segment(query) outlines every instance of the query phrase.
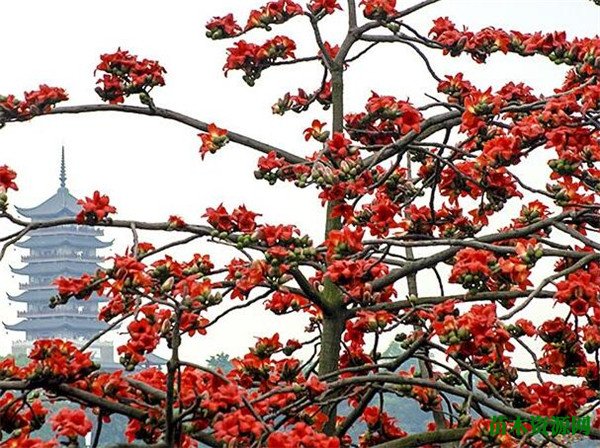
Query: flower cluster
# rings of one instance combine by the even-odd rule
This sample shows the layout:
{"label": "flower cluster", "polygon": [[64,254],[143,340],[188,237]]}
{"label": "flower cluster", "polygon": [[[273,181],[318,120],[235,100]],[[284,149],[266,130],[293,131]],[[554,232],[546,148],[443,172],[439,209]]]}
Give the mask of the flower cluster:
{"label": "flower cluster", "polygon": [[157,347],[161,336],[165,336],[169,329],[168,323],[169,323],[171,316],[170,310],[160,309],[156,303],[151,305],[145,305],[139,308],[139,313],[140,317],[132,321],[127,328],[130,338],[128,342],[118,348],[118,352],[121,356],[120,361],[128,370],[132,370],[139,362],[143,361],[146,354],[153,351]]}
{"label": "flower cluster", "polygon": [[405,437],[408,435],[406,432],[398,427],[394,418],[376,406],[370,406],[365,409],[361,419],[367,424],[367,431],[361,435],[359,440],[361,447],[368,447]]}
{"label": "flower cluster", "polygon": [[303,14],[303,10],[300,5],[290,0],[279,0],[275,1],[269,2],[266,5],[259,9],[251,12],[245,29],[262,28],[269,30],[271,25],[278,25],[286,22],[291,18]]}
{"label": "flower cluster", "polygon": [[[303,10],[300,5],[290,0],[279,0],[269,2],[258,10],[251,11],[246,25],[244,29],[239,25],[231,13],[222,17],[215,17],[206,24],[206,36],[211,39],[215,40],[235,37],[246,31],[257,28],[263,28],[270,31],[272,25],[277,25],[282,24],[294,17],[303,14]],[[327,8],[331,7],[327,4]]]}
{"label": "flower cluster", "polygon": [[6,122],[22,120],[27,120],[37,115],[49,113],[57,103],[68,100],[68,96],[63,88],[55,87],[51,87],[42,83],[38,89],[24,93],[24,100],[17,99],[14,95],[0,96],[0,127],[4,125]]}
{"label": "flower cluster", "polygon": [[391,96],[381,96],[374,92],[366,104],[366,113],[352,114],[346,115],[345,120],[352,139],[360,142],[366,146],[373,145],[377,146],[389,144],[400,137],[412,131],[419,133],[423,116],[410,102],[398,100]]}
{"label": "flower cluster", "polygon": [[126,97],[133,95],[139,95],[140,102],[154,108],[153,101],[149,94],[154,87],[165,85],[164,75],[167,71],[156,61],[145,59],[139,60],[137,56],[131,54],[127,51],[119,49],[114,53],[101,54],[101,63],[96,67],[96,71],[105,72],[97,82],[96,92],[102,100],[114,104],[123,103]]}
{"label": "flower cluster", "polygon": [[[298,113],[308,110],[311,105],[316,102],[320,104],[323,108],[325,110],[329,109],[332,103],[331,81],[326,81],[317,89],[311,93],[307,93],[304,89],[298,89],[298,93],[294,95],[288,92],[272,106],[272,113],[279,115],[284,115],[286,112],[291,111]],[[336,52],[340,48],[335,46]]]}
{"label": "flower cluster", "polygon": [[[26,434],[34,431],[42,427],[45,421],[48,411],[39,399],[30,399],[25,402],[17,397],[12,392],[4,392],[0,398],[0,431],[10,434],[14,432],[15,436],[21,433]],[[16,444],[16,439],[8,439],[9,446],[19,447],[21,446]],[[9,444],[14,442],[14,446]]]}
{"label": "flower cluster", "polygon": [[516,255],[507,257],[498,257],[489,251],[469,248],[462,249],[457,253],[449,281],[453,283],[460,283],[466,289],[472,292],[519,289],[523,290],[532,284],[529,280],[530,269],[542,255],[541,250],[531,245],[527,246],[519,242],[516,247]]}
{"label": "flower cluster", "polygon": [[295,42],[289,38],[284,36],[277,36],[260,45],[249,43],[244,40],[235,43],[234,46],[228,49],[228,55],[224,69],[226,74],[231,70],[242,70],[244,73],[243,79],[248,85],[253,86],[256,80],[261,77],[261,72],[279,60],[293,59],[295,56],[294,52],[296,48]]}
{"label": "flower cluster", "polygon": [[487,419],[478,419],[473,422],[471,427],[466,431],[460,443],[471,448],[484,448],[489,446],[493,446],[503,448],[510,448],[518,445],[519,441],[512,436],[506,431],[501,431],[495,430],[492,426],[491,420]]}
{"label": "flower cluster", "polygon": [[444,53],[456,56],[464,52],[469,54],[478,62],[484,62],[490,54],[499,51],[503,53],[513,52],[523,56],[538,54],[545,56],[556,63],[562,63],[572,65],[579,65],[579,70],[584,73],[591,73],[600,68],[597,59],[600,51],[596,46],[595,40],[590,38],[576,39],[571,42],[567,41],[565,32],[556,32],[543,34],[539,32],[531,34],[516,32],[507,32],[500,29],[486,28],[474,33],[466,29],[460,30],[446,17],[436,19],[430,33],[436,42],[444,46]]}
{"label": "flower cluster", "polygon": [[301,446],[304,448],[340,448],[340,442],[338,438],[334,437],[329,437],[322,433],[316,431],[309,425],[304,422],[297,422],[289,432],[275,432],[270,435],[267,441],[268,448],[296,448]]}
{"label": "flower cluster", "polygon": [[583,406],[594,399],[596,394],[590,388],[583,386],[565,385],[555,384],[551,381],[547,381],[542,384],[527,385],[523,383],[518,384],[516,393],[519,397],[526,405],[527,412],[537,415],[550,417],[555,416],[570,416],[577,415],[577,411]]}
{"label": "flower cluster", "polygon": [[469,359],[475,368],[485,368],[493,364],[497,368],[504,365],[506,361],[504,353],[513,351],[514,347],[510,341],[511,336],[507,329],[497,318],[495,304],[485,305],[475,305],[468,312],[458,315],[454,302],[449,301],[443,304],[435,306],[431,312],[424,312],[423,316],[431,320],[431,324],[441,343],[448,346],[447,353],[459,356],[462,360]]}
{"label": "flower cluster", "polygon": [[587,377],[590,373],[597,378],[598,374],[594,364],[589,363],[586,359],[582,346],[577,333],[573,330],[572,325],[558,316],[557,318],[545,322],[538,328],[537,332],[539,336],[546,344],[542,347],[543,355],[538,362],[541,369],[550,373],[569,375],[577,374]]}
{"label": "flower cluster", "polygon": [[371,283],[372,281],[382,277],[389,273],[389,269],[387,265],[379,263],[377,259],[344,259],[334,261],[327,267],[327,271],[322,277],[320,273],[315,278],[316,282],[322,278],[327,279],[342,287],[345,292],[345,299],[350,302],[355,302],[365,305],[370,304],[387,302],[391,300],[391,296],[395,295],[395,291],[392,287],[388,287],[381,291],[373,291]]}
{"label": "flower cluster", "polygon": [[87,417],[84,411],[80,409],[76,409],[62,408],[55,414],[50,419],[52,430],[59,436],[68,438],[70,442],[76,442],[78,437],[85,437],[92,429],[92,424]]}

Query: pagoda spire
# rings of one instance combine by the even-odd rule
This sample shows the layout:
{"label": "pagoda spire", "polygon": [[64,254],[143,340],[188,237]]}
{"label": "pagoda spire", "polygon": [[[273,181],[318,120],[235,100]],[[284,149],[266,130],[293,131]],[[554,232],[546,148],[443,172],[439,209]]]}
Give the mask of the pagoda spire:
{"label": "pagoda spire", "polygon": [[66,173],[65,156],[65,152],[64,145],[62,146],[61,155],[61,162],[59,180],[60,178],[60,187],[62,188],[66,188],[66,180],[67,178]]}

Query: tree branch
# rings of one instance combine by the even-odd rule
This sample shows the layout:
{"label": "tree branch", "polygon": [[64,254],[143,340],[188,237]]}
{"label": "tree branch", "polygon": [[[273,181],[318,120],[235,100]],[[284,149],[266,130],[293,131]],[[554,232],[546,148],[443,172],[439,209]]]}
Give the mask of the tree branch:
{"label": "tree branch", "polygon": [[[47,114],[37,116],[64,114],[75,114],[97,112],[118,112],[159,117],[181,123],[193,128],[204,132],[208,132],[208,123],[193,118],[188,116],[168,109],[160,108],[151,109],[146,107],[125,105],[100,104],[69,106],[57,107]],[[273,151],[290,163],[306,163],[307,160],[281,149],[235,132],[229,131],[227,135],[230,141],[231,141],[266,154]]]}

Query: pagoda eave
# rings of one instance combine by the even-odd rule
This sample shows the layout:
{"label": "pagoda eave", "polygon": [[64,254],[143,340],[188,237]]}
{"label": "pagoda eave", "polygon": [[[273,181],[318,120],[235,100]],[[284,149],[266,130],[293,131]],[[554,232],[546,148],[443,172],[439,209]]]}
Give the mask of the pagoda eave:
{"label": "pagoda eave", "polygon": [[87,249],[100,249],[110,247],[114,240],[107,242],[99,240],[93,236],[85,236],[76,238],[69,238],[65,236],[56,236],[32,235],[26,240],[14,244],[17,248],[34,249],[68,247]]}
{"label": "pagoda eave", "polygon": [[85,319],[75,319],[71,318],[67,319],[27,318],[29,319],[11,325],[3,322],[6,329],[13,331],[23,331],[36,332],[52,330],[66,329],[76,331],[102,331],[108,326],[96,319],[89,318]]}
{"label": "pagoda eave", "polygon": [[86,263],[66,265],[62,263],[31,263],[21,268],[14,268],[10,266],[12,272],[19,275],[30,275],[37,276],[39,275],[57,277],[68,274],[79,275],[94,272],[101,268],[97,263]]}
{"label": "pagoda eave", "polygon": [[16,207],[17,211],[23,216],[35,220],[42,220],[63,217],[71,217],[76,215],[81,209],[75,197],[70,194],[67,188],[61,186],[54,195],[36,207],[26,208]]}
{"label": "pagoda eave", "polygon": [[[17,295],[13,295],[7,294],[7,297],[10,301],[18,303],[33,303],[48,302],[50,298],[57,294],[57,290],[54,288],[49,288],[46,290],[39,290],[31,291],[33,290],[26,291],[21,294]],[[107,298],[93,293],[89,299],[83,300],[86,302],[96,302],[100,303],[105,302],[109,299]]]}

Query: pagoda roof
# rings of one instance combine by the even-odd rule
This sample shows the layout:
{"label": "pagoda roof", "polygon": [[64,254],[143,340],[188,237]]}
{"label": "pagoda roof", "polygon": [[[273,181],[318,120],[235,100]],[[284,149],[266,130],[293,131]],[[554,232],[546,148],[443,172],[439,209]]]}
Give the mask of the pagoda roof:
{"label": "pagoda roof", "polygon": [[150,353],[146,355],[145,354],[146,361],[143,363],[153,366],[166,365],[167,361],[166,359],[154,354],[155,353]]}
{"label": "pagoda roof", "polygon": [[[27,290],[22,293],[18,295],[13,295],[7,294],[8,299],[12,301],[21,303],[44,302],[48,302],[51,297],[57,294],[57,289],[52,286],[47,287],[49,288],[41,289],[37,289]],[[102,296],[98,296],[97,294],[93,293],[89,300],[87,298],[86,302],[95,301],[107,301],[106,297]]]}
{"label": "pagoda roof", "polygon": [[34,332],[59,329],[68,329],[76,331],[80,330],[87,331],[100,331],[106,328],[106,324],[94,318],[75,318],[71,316],[69,317],[35,318],[31,317],[12,325],[6,324],[4,323],[5,328],[12,331],[25,331]]}
{"label": "pagoda roof", "polygon": [[17,211],[23,216],[31,219],[35,221],[77,215],[81,209],[80,205],[77,202],[77,198],[70,194],[69,190],[65,186],[61,186],[54,195],[35,207],[28,208],[16,207]]}
{"label": "pagoda roof", "polygon": [[31,262],[23,267],[17,268],[10,267],[13,273],[21,275],[50,275],[54,274],[61,275],[65,275],[69,274],[80,275],[86,273],[96,272],[100,267],[96,262],[86,262],[82,260],[77,262],[71,261],[55,261],[45,262],[41,261],[37,262]]}
{"label": "pagoda roof", "polygon": [[15,245],[20,248],[38,248],[59,247],[72,246],[70,247],[93,248],[97,248],[97,249],[109,247],[112,245],[112,241],[106,242],[99,240],[95,237],[90,235],[80,235],[76,236],[64,235],[32,235],[27,240],[16,243]]}

